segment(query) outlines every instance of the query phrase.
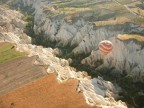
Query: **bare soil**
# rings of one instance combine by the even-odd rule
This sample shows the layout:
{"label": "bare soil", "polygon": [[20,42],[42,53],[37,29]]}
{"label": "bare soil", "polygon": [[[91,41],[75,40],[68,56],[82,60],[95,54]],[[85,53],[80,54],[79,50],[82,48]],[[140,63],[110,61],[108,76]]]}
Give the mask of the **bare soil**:
{"label": "bare soil", "polygon": [[37,66],[32,63],[34,62],[36,57],[22,57],[17,59],[16,59],[6,63],[2,64],[0,64],[0,96],[5,94],[28,83],[32,81],[42,77],[46,75],[47,75],[46,70],[41,66]]}
{"label": "bare soil", "polygon": [[8,94],[1,97],[0,98],[0,103],[1,107],[0,108],[91,108],[91,106],[87,105],[85,101],[84,97],[82,93],[78,93],[77,94],[76,89],[78,82],[79,81],[72,79],[67,81],[63,83],[58,82],[58,81],[55,74],[49,74],[49,75],[42,78],[38,80],[28,84]]}

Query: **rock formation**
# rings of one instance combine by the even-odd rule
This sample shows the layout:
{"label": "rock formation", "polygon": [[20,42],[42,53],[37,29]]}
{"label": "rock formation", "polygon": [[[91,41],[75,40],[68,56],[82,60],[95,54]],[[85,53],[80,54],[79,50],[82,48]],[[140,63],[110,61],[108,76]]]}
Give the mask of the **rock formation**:
{"label": "rock formation", "polygon": [[135,41],[130,41],[126,43],[115,38],[112,38],[110,39],[114,46],[112,52],[107,55],[103,55],[99,50],[92,51],[91,55],[88,57],[82,60],[81,63],[84,64],[94,65],[96,61],[103,60],[103,64],[96,68],[96,70],[98,70],[104,68],[109,68],[116,72],[116,71],[120,73],[121,74],[123,74],[123,72],[127,72],[125,74],[130,77],[136,82],[136,81],[140,81],[143,82],[144,80],[143,78],[144,74],[143,70],[144,66],[143,64],[144,56],[144,49],[142,49],[142,47],[134,42]]}
{"label": "rock formation", "polygon": [[[101,77],[91,79],[87,74],[86,72],[77,72],[74,70],[69,66],[69,62],[67,60],[56,57],[55,55],[56,51],[51,48],[44,48],[41,46],[32,45],[30,42],[31,38],[25,34],[23,32],[25,24],[22,20],[22,16],[19,12],[8,9],[4,9],[2,8],[4,7],[0,6],[1,13],[5,13],[1,14],[1,18],[11,25],[13,29],[11,32],[5,31],[5,26],[1,26],[0,42],[1,41],[10,42],[15,43],[17,51],[25,52],[30,56],[37,56],[37,60],[33,63],[36,65],[42,65],[47,66],[47,70],[48,74],[53,72],[57,74],[57,79],[62,83],[67,80],[73,78],[78,80],[79,82],[77,89],[78,92],[83,92],[84,95],[87,103],[94,106],[101,107],[110,107],[125,108],[127,107],[125,103],[121,101],[117,101],[114,99],[118,98],[119,91],[121,91],[121,89],[115,85],[108,81],[103,80]],[[68,37],[64,38],[63,38],[61,33],[59,32],[56,37],[58,36],[60,40],[66,39],[66,40],[68,44],[74,35],[73,33],[76,33],[74,29],[68,33],[65,29],[70,30],[71,30],[72,26],[67,27],[63,26],[63,28],[61,27],[62,30],[68,34],[64,35]],[[21,22],[20,25],[15,23],[16,20],[16,21]],[[63,23],[63,25],[68,25],[64,23]],[[15,19],[15,21],[13,21],[11,20]],[[70,37],[66,35],[69,35],[70,33]],[[50,32],[53,33],[55,32]]]}
{"label": "rock formation", "polygon": [[[133,79],[134,82],[139,81],[143,82],[144,73],[143,68],[144,70],[144,55],[144,51],[143,46],[142,46],[138,43],[134,41],[128,40],[128,42],[126,41],[121,41],[116,37],[120,34],[124,34],[136,32],[141,34],[144,30],[144,28],[139,26],[139,25],[131,23],[122,24],[109,26],[96,27],[96,29],[94,29],[92,24],[91,24],[87,21],[82,20],[84,19],[79,19],[71,24],[67,23],[64,19],[65,18],[54,17],[51,12],[55,12],[56,10],[48,7],[52,7],[52,5],[50,2],[42,1],[38,1],[34,3],[28,0],[23,0],[24,4],[28,4],[27,5],[31,4],[34,6],[31,6],[35,9],[34,16],[34,30],[36,34],[38,34],[42,32],[46,38],[47,38],[51,41],[56,41],[58,46],[65,46],[69,45],[74,46],[72,53],[76,55],[81,54],[86,54],[90,53],[92,54],[88,57],[82,60],[82,64],[87,64],[93,67],[98,60],[103,60],[103,65],[102,63],[99,67],[95,67],[97,68],[97,70],[104,67],[111,69],[112,68],[115,72],[123,74],[123,72],[127,72],[125,74]],[[98,46],[99,42],[106,39],[112,41],[112,42],[114,46],[113,51],[109,54],[105,56],[102,55],[98,50]]]}

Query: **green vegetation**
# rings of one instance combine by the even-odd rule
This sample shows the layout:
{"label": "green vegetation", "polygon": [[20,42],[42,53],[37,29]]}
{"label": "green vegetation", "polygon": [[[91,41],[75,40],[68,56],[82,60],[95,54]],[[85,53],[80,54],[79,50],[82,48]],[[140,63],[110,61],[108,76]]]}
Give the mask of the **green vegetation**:
{"label": "green vegetation", "polygon": [[144,37],[140,35],[130,34],[125,34],[121,35],[118,35],[117,38],[121,40],[132,40],[133,39],[138,41],[139,42],[144,42]]}
{"label": "green vegetation", "polygon": [[[91,22],[104,21],[101,25],[109,25],[125,23],[129,22],[132,23],[139,24],[143,27],[143,23],[141,23],[144,19],[143,8],[143,4],[140,4],[144,1],[143,0],[140,2],[141,1],[123,0],[116,0],[108,1],[90,0],[78,0],[80,1],[74,0],[67,0],[61,1],[57,0],[53,0],[52,3],[54,7],[58,7],[54,11],[50,8],[45,6],[45,9],[50,11],[47,12],[48,17],[54,17],[54,18],[60,15],[63,15],[63,18],[67,20],[66,21],[71,23],[71,22],[75,21],[75,19],[83,18],[84,19],[87,21]],[[127,6],[128,8],[125,7]],[[49,14],[52,13],[54,14]],[[139,7],[141,8],[138,8]]]}
{"label": "green vegetation", "polygon": [[34,34],[33,28],[34,24],[34,17],[32,15],[26,14],[25,15],[24,20],[27,22],[26,27],[24,31],[26,34],[32,37]]}
{"label": "green vegetation", "polygon": [[139,4],[135,5],[138,6],[140,8],[144,9],[144,4],[142,3],[143,4]]}
{"label": "green vegetation", "polygon": [[124,4],[132,2],[132,0],[114,0],[119,2],[123,4]]}
{"label": "green vegetation", "polygon": [[1,45],[0,46],[0,64],[2,64],[17,58],[24,56],[24,53],[19,52],[15,50],[14,45],[14,44],[9,43],[5,43]]}

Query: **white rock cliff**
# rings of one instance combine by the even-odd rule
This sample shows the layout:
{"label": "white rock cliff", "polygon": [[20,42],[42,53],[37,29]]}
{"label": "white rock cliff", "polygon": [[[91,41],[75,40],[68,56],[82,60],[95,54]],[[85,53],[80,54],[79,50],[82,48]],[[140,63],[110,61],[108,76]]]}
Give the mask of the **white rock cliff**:
{"label": "white rock cliff", "polygon": [[[50,17],[49,13],[45,12],[45,8],[43,7],[51,7],[53,6],[49,3],[51,2],[42,1],[38,1],[34,3],[31,2],[27,0],[23,0],[24,4],[32,4],[34,9],[35,9],[34,16],[34,30],[37,34],[42,32],[46,38],[47,38],[51,41],[57,41],[57,45],[62,46],[70,45],[75,47],[72,51],[72,53],[76,55],[81,54],[86,54],[90,53],[92,54],[88,57],[82,60],[82,64],[87,64],[91,66],[94,66],[95,62],[102,59],[103,60],[103,64],[96,68],[99,69],[104,67],[111,68],[109,69],[114,68],[113,71],[116,71],[122,73],[125,71],[127,76],[129,76],[135,81],[139,81],[144,82],[144,51],[143,46],[140,45],[134,41],[128,41],[130,42],[122,41],[118,40],[117,37],[119,34],[125,34],[123,33],[128,32],[130,33],[136,31],[140,31],[140,32],[144,30],[144,28],[139,27],[138,25],[132,24],[119,25],[107,27],[96,27],[96,29],[93,29],[93,25],[88,22],[87,22],[82,19],[76,21],[75,23],[69,24],[62,19],[55,19],[55,20]],[[114,47],[111,53],[105,56],[102,55],[98,50],[98,45],[100,41],[105,40],[109,40],[112,42]],[[48,8],[49,11],[56,11],[52,9],[54,8]]]}
{"label": "white rock cliff", "polygon": [[[2,14],[0,16],[1,16],[1,20],[0,21],[5,21],[10,25],[11,25],[13,30],[10,32],[5,30],[5,26],[0,26],[2,30],[1,31],[0,37],[0,41],[16,43],[16,49],[19,51],[23,52],[27,52],[28,56],[37,56],[37,58],[34,64],[37,65],[47,65],[47,72],[50,73],[54,72],[57,73],[57,79],[61,82],[65,81],[72,78],[79,80],[79,84],[77,90],[77,91],[81,92],[79,91],[83,92],[84,95],[87,103],[94,106],[105,108],[105,107],[114,108],[125,108],[127,107],[125,103],[121,101],[117,101],[113,98],[117,98],[120,90],[121,89],[110,82],[104,80],[100,77],[92,79],[88,76],[86,72],[76,72],[69,66],[69,62],[67,60],[59,58],[55,56],[55,50],[54,50],[51,48],[44,48],[41,46],[32,45],[30,42],[31,40],[31,38],[25,34],[23,32],[25,25],[21,18],[22,18],[22,14],[19,13],[19,12],[8,9],[3,9],[2,5],[1,7],[0,5],[0,10]],[[75,32],[75,30],[72,31],[74,32],[70,32],[68,33],[72,35],[71,36],[67,36],[66,41],[70,41]],[[16,23],[17,21],[21,23],[20,25],[15,26],[15,23],[11,23],[12,19],[15,19]],[[62,40],[63,36],[62,38],[60,34],[59,35],[58,37]],[[69,29],[70,30],[71,29],[67,28],[65,29]]]}

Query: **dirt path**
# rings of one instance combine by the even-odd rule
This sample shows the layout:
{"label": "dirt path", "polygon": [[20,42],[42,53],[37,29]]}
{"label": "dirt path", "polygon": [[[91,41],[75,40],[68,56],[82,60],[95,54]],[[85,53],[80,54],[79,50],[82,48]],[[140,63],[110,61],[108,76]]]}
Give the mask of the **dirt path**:
{"label": "dirt path", "polygon": [[0,103],[1,107],[0,108],[92,108],[92,107],[86,104],[85,101],[84,97],[82,93],[78,93],[77,94],[76,89],[78,82],[77,80],[69,80],[63,83],[59,83],[57,79],[55,74],[50,74],[41,79],[31,83],[10,93],[0,98]]}

